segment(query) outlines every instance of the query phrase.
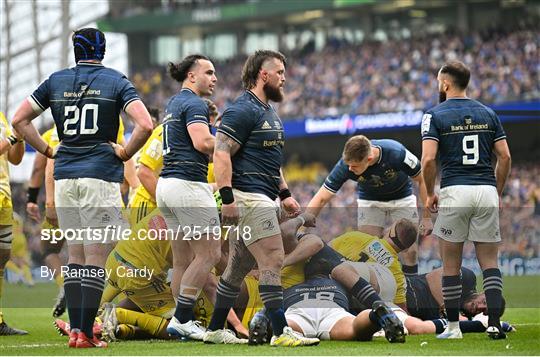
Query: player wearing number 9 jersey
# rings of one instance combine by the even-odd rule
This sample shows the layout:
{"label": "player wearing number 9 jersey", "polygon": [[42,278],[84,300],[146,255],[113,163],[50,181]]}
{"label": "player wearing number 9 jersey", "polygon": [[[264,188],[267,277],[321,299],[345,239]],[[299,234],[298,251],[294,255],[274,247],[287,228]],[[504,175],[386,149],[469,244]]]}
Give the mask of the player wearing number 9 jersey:
{"label": "player wearing number 9 jersey", "polygon": [[[504,338],[499,319],[501,311],[502,293],[502,283],[501,274],[498,268],[498,250],[497,245],[500,240],[498,207],[503,189],[510,170],[510,154],[506,140],[506,136],[499,119],[493,110],[466,96],[466,90],[470,77],[470,71],[462,62],[448,62],[440,70],[437,77],[441,104],[425,112],[422,122],[423,151],[422,163],[428,198],[425,205],[435,211],[439,205],[439,214],[433,231],[440,239],[443,268],[442,290],[449,323],[448,328],[439,338],[461,338],[458,322],[462,285],[460,273],[463,243],[467,240],[473,241],[480,266],[483,271],[484,287],[488,308],[489,319],[487,332],[491,338]],[[440,201],[434,191],[436,172],[435,160],[438,153],[442,169]],[[498,157],[495,173],[491,165],[492,152]]]}
{"label": "player wearing number 9 jersey", "polygon": [[[150,116],[131,83],[124,75],[101,64],[105,51],[105,36],[101,31],[91,28],[85,28],[75,32],[72,37],[76,66],[56,72],[43,82],[34,93],[21,104],[12,123],[16,128],[37,151],[50,158],[55,157],[55,199],[59,225],[62,230],[88,228],[89,234],[81,235],[82,240],[68,240],[69,256],[68,272],[64,277],[64,286],[71,328],[69,347],[106,347],[105,343],[98,340],[93,334],[92,328],[105,282],[104,266],[112,244],[105,234],[107,225],[119,226],[122,222],[121,210],[122,204],[119,185],[123,178],[123,163],[139,150],[152,132],[152,124]],[[39,135],[31,121],[50,106],[61,142],[54,157],[53,150]],[[115,143],[119,127],[119,113],[125,110],[136,123],[133,133],[125,148]]]}

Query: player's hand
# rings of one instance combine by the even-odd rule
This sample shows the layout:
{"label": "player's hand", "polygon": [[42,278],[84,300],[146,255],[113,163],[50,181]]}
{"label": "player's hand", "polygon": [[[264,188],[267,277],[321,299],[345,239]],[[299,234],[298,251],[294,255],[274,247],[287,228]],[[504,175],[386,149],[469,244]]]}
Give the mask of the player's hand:
{"label": "player's hand", "polygon": [[222,223],[224,225],[237,225],[239,221],[239,210],[234,201],[233,203],[229,204],[223,204],[221,209]]}
{"label": "player's hand", "polygon": [[111,146],[112,146],[116,156],[121,160],[124,161],[124,162],[129,160],[130,158],[127,154],[125,149],[122,145],[112,142],[110,142]]}
{"label": "player's hand", "polygon": [[438,210],[438,198],[437,194],[432,194],[434,195],[428,195],[425,205],[430,211],[432,213],[436,213]]}
{"label": "player's hand", "polygon": [[426,236],[431,234],[433,230],[433,224],[431,218],[432,217],[423,217],[420,223],[419,228],[419,232],[421,236]]}
{"label": "player's hand", "polygon": [[283,207],[288,217],[297,217],[300,213],[301,212],[299,203],[292,197],[289,197],[282,201],[281,202]]}
{"label": "player's hand", "polygon": [[26,206],[26,211],[29,217],[36,222],[40,222],[41,220],[41,216],[40,212],[39,207],[36,203],[30,202],[28,202]]}
{"label": "player's hand", "polygon": [[300,215],[300,216],[304,218],[305,221],[303,225],[305,227],[316,227],[316,216],[311,213],[305,212]]}
{"label": "player's hand", "polygon": [[501,212],[503,208],[503,200],[502,196],[499,196],[498,203],[499,208],[499,212]]}
{"label": "player's hand", "polygon": [[50,204],[46,204],[45,213],[45,217],[47,221],[48,222],[52,225],[56,227],[58,226],[58,219],[56,211],[55,206]]}

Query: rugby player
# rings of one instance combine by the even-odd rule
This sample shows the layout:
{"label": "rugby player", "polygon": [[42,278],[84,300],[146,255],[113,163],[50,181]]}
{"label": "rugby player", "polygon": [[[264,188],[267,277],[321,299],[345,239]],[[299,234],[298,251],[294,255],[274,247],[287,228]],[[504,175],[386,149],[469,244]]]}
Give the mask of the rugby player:
{"label": "rugby player", "polygon": [[229,237],[229,262],[218,284],[216,306],[208,331],[204,336],[204,341],[210,343],[247,343],[246,339],[239,339],[229,330],[223,329],[227,314],[237,299],[242,281],[257,262],[259,273],[259,292],[270,317],[274,334],[270,345],[279,346],[294,346],[316,344],[319,339],[309,339],[296,333],[288,326],[284,316],[283,303],[283,290],[279,273],[283,265],[284,253],[275,200],[278,196],[286,212],[295,216],[300,212],[299,204],[292,197],[281,171],[284,140],[284,132],[281,120],[269,102],[281,102],[284,96],[283,90],[286,60],[282,53],[260,49],[249,57],[243,67],[242,80],[245,91],[223,114],[222,122],[217,131],[214,159],[214,172],[223,203],[222,216],[224,225],[238,225],[238,237]]}
{"label": "rugby player", "polygon": [[[2,288],[4,277],[4,268],[10,257],[11,247],[13,237],[12,233],[13,219],[13,208],[11,198],[11,192],[9,180],[9,167],[8,162],[17,165],[21,162],[24,154],[24,143],[21,136],[16,130],[12,131],[8,122],[3,113],[0,111],[0,300],[2,296]],[[27,334],[26,331],[13,328],[7,325],[3,318],[2,312],[0,310],[0,336],[7,335],[16,335]]]}
{"label": "rugby player", "polygon": [[[483,274],[485,292],[489,319],[488,336],[494,339],[502,339],[506,337],[500,325],[503,283],[498,264],[498,247],[501,240],[499,224],[499,210],[502,195],[511,165],[511,158],[504,131],[500,121],[494,111],[478,102],[467,97],[466,92],[470,77],[470,70],[460,61],[451,61],[442,66],[437,76],[440,104],[426,112],[423,117],[421,129],[423,142],[422,159],[423,172],[428,196],[425,206],[434,211],[439,210],[433,233],[438,237],[443,265],[442,289],[445,307],[449,323],[447,328],[440,338],[462,338],[458,323],[460,302],[462,294],[462,281],[460,273],[463,245],[466,240],[474,242],[476,255]],[[434,191],[437,172],[436,158],[438,154],[442,170],[440,200]],[[496,155],[497,161],[495,171],[491,164],[492,154]]]}
{"label": "rugby player", "polygon": [[[387,220],[394,222],[402,218],[407,219],[417,224],[418,220],[417,198],[413,193],[411,179],[417,183],[420,196],[422,203],[426,197],[425,185],[421,173],[421,166],[418,158],[397,141],[388,139],[370,140],[362,135],[357,135],[350,138],[345,145],[342,157],[334,167],[317,193],[308,204],[308,210],[317,216],[321,210],[331,199],[347,180],[353,180],[358,182],[358,230],[378,237],[382,236],[384,228],[387,224]],[[404,274],[417,274],[417,244],[402,255]],[[421,235],[430,234],[432,225],[429,210],[423,210],[422,222],[419,230]]]}
{"label": "rugby player", "polygon": [[[129,160],[142,146],[151,133],[152,127],[150,116],[131,83],[121,73],[104,67],[101,63],[105,53],[105,36],[101,31],[91,28],[76,30],[72,37],[76,66],[54,73],[38,87],[34,93],[19,106],[14,118],[14,126],[36,150],[49,158],[54,158],[55,196],[59,225],[62,230],[88,228],[91,234],[68,242],[68,263],[69,273],[64,278],[64,286],[71,328],[68,346],[82,348],[108,346],[93,335],[92,328],[105,283],[104,265],[111,247],[104,232],[107,225],[122,227],[120,184],[123,179],[123,161]],[[50,106],[61,144],[55,152],[41,137],[30,122]],[[130,140],[125,147],[115,143],[119,127],[119,114],[122,109],[135,121],[135,128]]]}
{"label": "rugby player", "polygon": [[209,155],[213,155],[215,139],[210,130],[208,106],[201,97],[209,96],[213,93],[217,80],[214,66],[208,58],[202,55],[189,55],[178,64],[169,63],[169,72],[172,78],[181,83],[181,91],[171,98],[166,109],[163,127],[163,167],[156,188],[157,204],[165,219],[168,228],[174,231],[180,230],[172,239],[171,243],[173,255],[173,284],[180,280],[180,286],[175,313],[167,328],[169,333],[181,337],[202,340],[206,328],[192,318],[192,310],[211,270],[219,262],[221,253],[220,226],[218,213],[211,186],[207,182]]}

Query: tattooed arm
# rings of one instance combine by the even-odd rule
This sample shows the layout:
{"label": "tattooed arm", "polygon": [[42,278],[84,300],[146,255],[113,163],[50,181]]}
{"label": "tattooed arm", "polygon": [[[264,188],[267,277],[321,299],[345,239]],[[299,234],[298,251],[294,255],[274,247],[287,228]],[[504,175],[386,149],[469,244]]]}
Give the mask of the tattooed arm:
{"label": "tattooed arm", "polygon": [[214,174],[218,188],[227,187],[231,187],[232,175],[232,166],[231,157],[235,155],[240,148],[240,144],[230,137],[222,132],[218,132],[216,136],[216,140],[213,159],[214,165]]}
{"label": "tattooed arm", "polygon": [[[223,133],[218,131],[217,135],[213,159],[214,163],[214,173],[218,189],[222,189],[228,186],[230,192],[232,185],[232,165],[231,158],[240,148],[240,144],[229,136]],[[231,202],[227,204],[224,202],[221,209],[222,217],[222,224],[227,225],[237,225],[239,218],[239,212],[233,197]],[[222,192],[222,200],[223,198],[225,192]]]}

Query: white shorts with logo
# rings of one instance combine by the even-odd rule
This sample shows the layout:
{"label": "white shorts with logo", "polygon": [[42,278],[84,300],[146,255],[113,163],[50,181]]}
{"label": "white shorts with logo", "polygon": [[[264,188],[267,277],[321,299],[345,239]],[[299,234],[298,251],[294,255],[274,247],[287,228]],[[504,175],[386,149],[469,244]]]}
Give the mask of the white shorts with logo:
{"label": "white shorts with logo", "polygon": [[358,199],[357,201],[358,207],[358,227],[365,225],[370,225],[380,227],[386,227],[388,219],[393,222],[403,218],[407,219],[414,223],[418,222],[419,218],[418,213],[416,195],[411,195],[400,199],[388,201],[378,201]]}
{"label": "white shorts with logo", "polygon": [[166,178],[160,177],[157,184],[156,191],[156,199],[157,205],[165,220],[168,228],[176,232],[181,232],[181,236],[175,237],[173,239],[191,238],[196,240],[210,233],[218,237],[220,233],[220,224],[218,212],[211,186],[206,183],[179,179],[170,177]]}
{"label": "white shorts with logo", "polygon": [[258,240],[272,236],[281,234],[278,220],[279,206],[276,202],[271,200],[268,196],[258,193],[244,192],[233,188],[233,192],[236,204],[240,212],[239,225],[238,223],[239,234],[243,239],[246,247]]}
{"label": "white shorts with logo", "polygon": [[433,233],[442,239],[451,242],[459,243],[468,240],[476,242],[498,242],[501,240],[499,228],[499,197],[495,186],[487,185],[456,185],[442,188],[439,197],[439,203],[438,216],[435,223]]}
{"label": "white shorts with logo", "polygon": [[286,320],[291,320],[298,324],[306,337],[314,338],[318,338],[322,340],[330,340],[330,332],[336,323],[343,318],[348,317],[355,317],[336,303],[328,301],[323,306],[315,308],[311,307],[303,307],[301,301],[289,307],[285,313]]}
{"label": "white shorts with logo", "polygon": [[354,262],[348,262],[346,263],[352,265],[361,277],[368,282],[370,282],[370,272],[373,272],[377,280],[380,290],[379,295],[383,301],[390,302],[394,301],[396,295],[397,289],[397,284],[393,275],[390,270],[386,267],[378,263]]}
{"label": "white shorts with logo", "polygon": [[109,243],[117,236],[111,229],[120,230],[127,227],[122,214],[123,204],[120,189],[120,184],[116,182],[110,182],[94,178],[79,178],[75,179],[65,179],[55,180],[55,203],[59,226],[67,240],[68,244],[80,244]]}

